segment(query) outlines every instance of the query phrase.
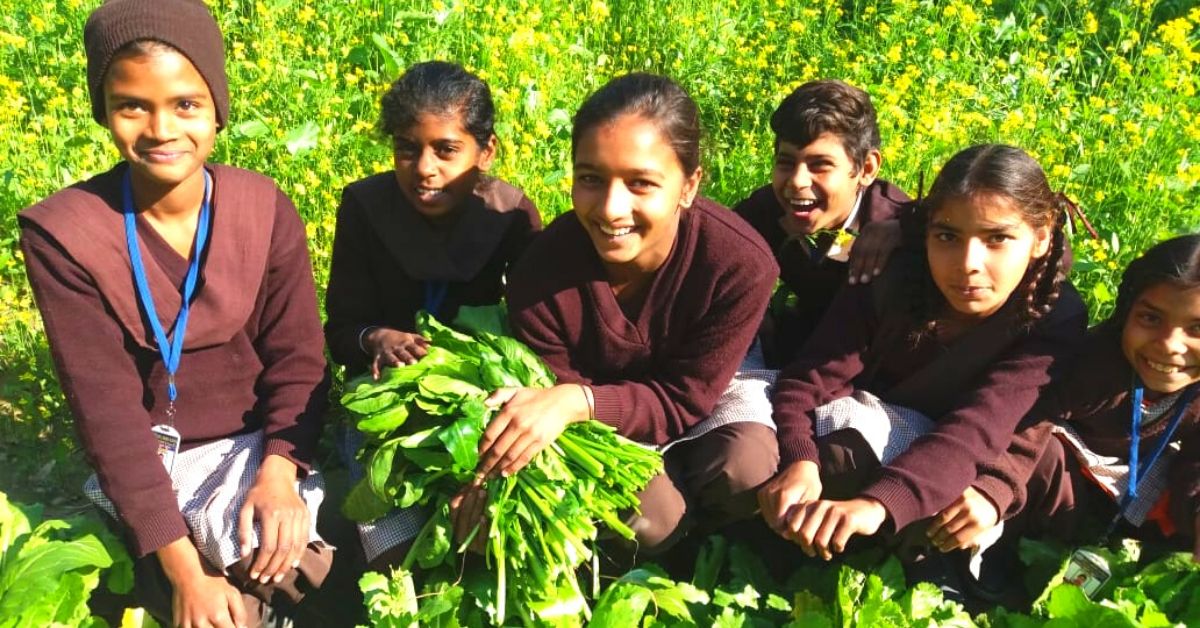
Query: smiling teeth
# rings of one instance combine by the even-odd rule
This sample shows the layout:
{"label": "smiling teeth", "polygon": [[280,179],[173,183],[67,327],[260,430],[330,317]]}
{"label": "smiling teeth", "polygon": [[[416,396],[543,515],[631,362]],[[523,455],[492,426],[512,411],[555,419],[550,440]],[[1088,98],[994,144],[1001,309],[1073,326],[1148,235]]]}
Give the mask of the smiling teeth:
{"label": "smiling teeth", "polygon": [[600,225],[599,228],[605,234],[611,236],[618,237],[630,234],[634,231],[634,227],[615,228],[605,225]]}
{"label": "smiling teeth", "polygon": [[1146,359],[1145,362],[1151,369],[1157,372],[1167,374],[1172,374],[1181,370],[1181,367],[1173,365],[1159,363]]}
{"label": "smiling teeth", "polygon": [[790,204],[794,206],[805,207],[810,207],[816,205],[816,200],[808,199],[791,199]]}

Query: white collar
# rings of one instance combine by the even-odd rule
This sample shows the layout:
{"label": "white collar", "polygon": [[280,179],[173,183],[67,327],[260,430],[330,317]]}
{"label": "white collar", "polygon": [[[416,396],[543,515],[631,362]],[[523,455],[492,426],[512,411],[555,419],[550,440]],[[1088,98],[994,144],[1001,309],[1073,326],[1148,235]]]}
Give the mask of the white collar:
{"label": "white collar", "polygon": [[[865,186],[858,194],[853,208],[840,228],[842,230],[847,230],[857,225],[857,218],[866,189]],[[835,241],[827,252],[826,257],[832,260],[844,262],[848,261],[849,255],[849,251],[844,249],[840,246]]]}

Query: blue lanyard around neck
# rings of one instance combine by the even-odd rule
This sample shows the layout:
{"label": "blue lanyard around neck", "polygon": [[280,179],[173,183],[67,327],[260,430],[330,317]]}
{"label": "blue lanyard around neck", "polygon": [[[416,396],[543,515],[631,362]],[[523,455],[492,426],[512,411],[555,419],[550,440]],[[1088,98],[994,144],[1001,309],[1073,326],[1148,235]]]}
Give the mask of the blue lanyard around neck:
{"label": "blue lanyard around neck", "polygon": [[1197,392],[1195,385],[1188,386],[1176,402],[1176,406],[1164,432],[1153,449],[1149,457],[1144,464],[1140,464],[1140,435],[1143,410],[1144,386],[1140,380],[1135,377],[1131,398],[1132,403],[1130,433],[1130,445],[1128,487],[1121,501],[1117,517],[1121,518],[1137,497],[1138,486],[1140,478],[1148,473],[1169,444],[1174,433],[1181,422],[1183,414]]}
{"label": "blue lanyard around neck", "polygon": [[208,171],[204,171],[204,193],[195,238],[193,251],[182,291],[182,301],[173,329],[173,337],[169,340],[157,314],[138,243],[136,223],[136,212],[133,201],[131,173],[127,170],[123,179],[123,209],[128,252],[139,299],[153,332],[168,375],[168,419],[173,418],[174,404],[177,395],[175,376],[180,360],[190,307],[198,276],[200,261],[207,242],[211,197],[211,180]]}
{"label": "blue lanyard around neck", "polygon": [[449,285],[449,281],[440,281],[428,280],[424,282],[424,309],[430,314],[436,317],[439,315],[447,293]]}

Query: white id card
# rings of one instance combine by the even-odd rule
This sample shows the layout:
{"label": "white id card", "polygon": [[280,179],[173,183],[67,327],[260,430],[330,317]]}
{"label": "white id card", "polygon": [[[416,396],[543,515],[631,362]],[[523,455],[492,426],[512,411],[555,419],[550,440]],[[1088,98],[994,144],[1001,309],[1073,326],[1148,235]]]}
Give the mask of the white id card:
{"label": "white id card", "polygon": [[171,474],[176,457],[179,451],[182,438],[179,432],[170,425],[159,424],[152,426],[151,430],[155,437],[157,444],[157,453],[164,465],[169,475]]}
{"label": "white id card", "polygon": [[1063,577],[1065,582],[1079,586],[1088,599],[1094,599],[1097,593],[1112,576],[1107,561],[1102,557],[1090,551],[1079,549],[1072,553]]}

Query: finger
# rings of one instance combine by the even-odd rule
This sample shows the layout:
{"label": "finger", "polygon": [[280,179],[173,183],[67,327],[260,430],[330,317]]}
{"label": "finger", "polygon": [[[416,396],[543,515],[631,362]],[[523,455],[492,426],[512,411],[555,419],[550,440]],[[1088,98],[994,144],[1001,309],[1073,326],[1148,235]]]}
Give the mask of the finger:
{"label": "finger", "polygon": [[531,435],[527,436],[516,441],[513,445],[497,464],[496,467],[502,477],[510,477],[524,467],[543,447],[540,439]]}
{"label": "finger", "polygon": [[833,534],[829,543],[831,551],[835,554],[839,554],[844,552],[850,540],[855,535],[855,531],[850,525],[844,525],[838,527]]}
{"label": "finger", "polygon": [[275,551],[264,570],[262,581],[266,583],[272,579],[279,581],[290,566],[292,551],[297,540],[294,535],[293,513],[281,513],[276,519],[277,537]]}
{"label": "finger", "polygon": [[492,392],[484,401],[485,405],[492,408],[500,407],[506,404],[515,396],[519,389],[515,388],[499,388]]}
{"label": "finger", "polygon": [[236,589],[230,588],[227,593],[228,605],[230,616],[233,624],[239,628],[247,626],[248,622],[247,612],[240,594]]}
{"label": "finger", "polygon": [[371,373],[373,380],[379,380],[381,374],[380,361],[380,356],[377,352],[373,358],[371,364]]}
{"label": "finger", "polygon": [[298,568],[302,557],[307,548],[308,542],[308,532],[310,521],[307,508],[302,508],[292,519],[292,548],[290,553],[287,557],[281,573],[277,575],[277,581],[282,579],[283,574],[292,569]]}
{"label": "finger", "polygon": [[477,479],[490,477],[499,470],[499,463],[516,443],[520,437],[516,430],[511,428],[506,430],[496,438],[486,450],[481,453],[480,460],[476,472]]}
{"label": "finger", "polygon": [[260,513],[259,521],[260,537],[260,542],[258,550],[250,569],[250,578],[262,581],[264,571],[274,555],[278,540],[278,527],[273,513]]}
{"label": "finger", "polygon": [[813,547],[821,558],[827,561],[832,558],[832,552],[830,548],[831,541],[834,535],[842,525],[841,517],[834,512],[829,512],[823,519],[820,526],[813,535]]}
{"label": "finger", "polygon": [[238,523],[238,537],[240,541],[240,545],[241,557],[244,558],[250,555],[253,549],[254,533],[254,505],[250,502],[246,502],[239,512]]}
{"label": "finger", "polygon": [[418,360],[424,357],[428,352],[428,344],[422,337],[415,337],[420,342],[414,342],[409,348],[409,352]]}

